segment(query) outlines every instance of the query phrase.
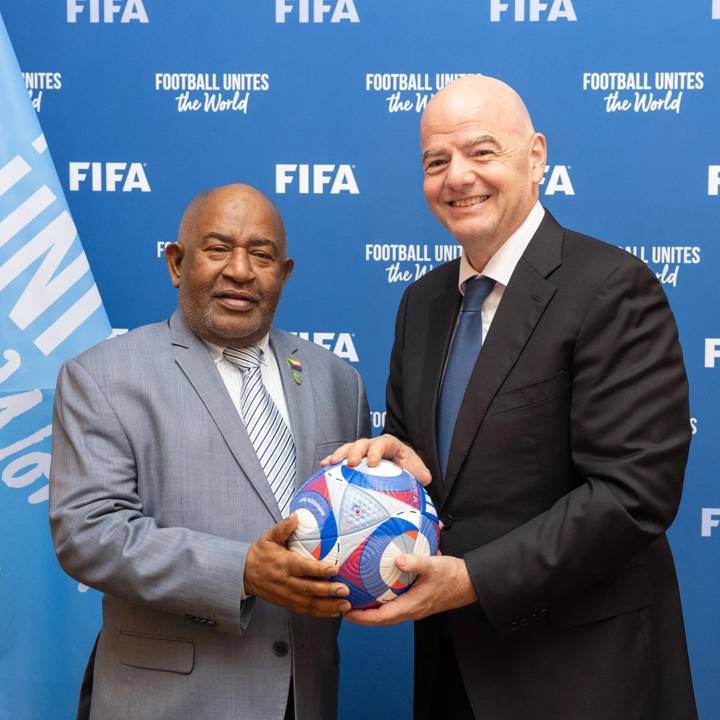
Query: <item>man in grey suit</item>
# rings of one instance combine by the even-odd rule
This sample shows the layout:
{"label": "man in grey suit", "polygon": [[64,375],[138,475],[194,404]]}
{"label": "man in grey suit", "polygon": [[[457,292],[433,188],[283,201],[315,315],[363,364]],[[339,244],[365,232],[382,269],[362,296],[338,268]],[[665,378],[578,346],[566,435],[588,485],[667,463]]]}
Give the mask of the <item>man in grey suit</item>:
{"label": "man in grey suit", "polygon": [[64,569],[78,580],[103,592],[103,622],[91,671],[92,697],[81,698],[81,707],[95,720],[113,719],[312,720],[336,717],[338,658],[336,640],[340,614],[349,608],[346,586],[328,580],[335,567],[288,552],[285,542],[296,526],[294,515],[283,519],[293,489],[317,468],[319,460],[344,442],[369,434],[369,416],[363,383],[353,368],[323,349],[271,327],[281,290],[292,269],[282,220],[269,199],[248,185],[230,185],[204,193],[188,205],[176,243],[167,246],[166,259],[173,284],[179,289],[179,308],[167,322],[145,326],[99,345],[65,364],[59,378],[53,427],[50,514],[56,552]]}

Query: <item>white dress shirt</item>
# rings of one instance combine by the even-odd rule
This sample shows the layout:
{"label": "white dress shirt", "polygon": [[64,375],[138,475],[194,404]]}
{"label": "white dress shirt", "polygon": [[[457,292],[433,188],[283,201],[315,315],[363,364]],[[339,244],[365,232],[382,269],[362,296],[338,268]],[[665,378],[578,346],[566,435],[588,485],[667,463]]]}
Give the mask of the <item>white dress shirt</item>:
{"label": "white dress shirt", "polygon": [[483,340],[484,341],[488,331],[511,276],[518,262],[541,223],[546,212],[538,201],[521,225],[495,253],[487,263],[482,273],[473,268],[464,252],[461,256],[458,284],[460,292],[464,295],[464,287],[467,280],[480,276],[488,277],[496,281],[495,286],[481,307]]}
{"label": "white dress shirt", "polygon": [[[269,343],[269,334],[256,344],[262,351],[260,367],[263,384],[268,391],[291,433],[293,433],[283,389],[280,372],[276,356]],[[240,402],[243,382],[243,373],[239,367],[224,358],[223,353],[223,348],[205,341],[214,361],[240,417],[242,418]]]}

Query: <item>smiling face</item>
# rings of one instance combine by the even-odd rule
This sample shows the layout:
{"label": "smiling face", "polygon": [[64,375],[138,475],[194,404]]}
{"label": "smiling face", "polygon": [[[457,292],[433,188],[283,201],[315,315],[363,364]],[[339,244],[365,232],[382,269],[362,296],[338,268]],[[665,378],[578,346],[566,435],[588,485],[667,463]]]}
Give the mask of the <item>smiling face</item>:
{"label": "smiling face", "polygon": [[293,267],[293,261],[286,256],[286,243],[284,227],[277,211],[267,198],[253,188],[243,185],[230,185],[213,190],[195,199],[187,209],[181,224],[178,242],[166,246],[166,259],[173,284],[179,289],[179,304],[188,326],[201,338],[219,346],[246,347],[255,344],[269,332],[282,289]]}
{"label": "smiling face", "polygon": [[525,106],[513,90],[500,81],[481,76],[466,76],[446,87],[428,103],[421,123],[421,142],[424,177],[424,194],[433,213],[461,244],[474,268],[481,271],[487,261],[521,224],[537,201],[539,184],[542,179],[546,157],[545,138],[534,131]]}

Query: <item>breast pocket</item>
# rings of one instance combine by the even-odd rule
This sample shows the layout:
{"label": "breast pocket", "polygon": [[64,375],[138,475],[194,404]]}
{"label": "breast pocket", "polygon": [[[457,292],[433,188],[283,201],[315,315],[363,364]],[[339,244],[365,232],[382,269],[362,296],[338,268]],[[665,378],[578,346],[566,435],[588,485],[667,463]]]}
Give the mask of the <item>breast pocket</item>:
{"label": "breast pocket", "polygon": [[557,398],[566,393],[570,385],[570,380],[568,374],[564,369],[551,377],[531,383],[505,390],[497,395],[491,406],[489,414],[495,415],[541,404]]}
{"label": "breast pocket", "polygon": [[119,659],[122,664],[137,668],[162,671],[183,674],[190,674],[194,666],[194,642],[190,640],[153,636],[121,631],[119,637]]}

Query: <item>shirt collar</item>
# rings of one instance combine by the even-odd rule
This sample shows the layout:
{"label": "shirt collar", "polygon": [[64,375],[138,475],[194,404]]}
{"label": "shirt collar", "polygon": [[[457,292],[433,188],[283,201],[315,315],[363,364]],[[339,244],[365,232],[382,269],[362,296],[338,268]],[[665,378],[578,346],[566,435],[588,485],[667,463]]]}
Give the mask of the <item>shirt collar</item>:
{"label": "shirt collar", "polygon": [[523,222],[513,234],[501,246],[489,260],[481,274],[471,265],[464,251],[461,256],[458,283],[459,290],[463,295],[465,282],[470,279],[481,275],[489,277],[504,286],[508,285],[511,276],[519,260],[544,218],[545,211],[538,200]]}
{"label": "shirt collar", "polygon": [[[223,352],[224,348],[204,340],[202,341],[208,348],[215,363],[216,364],[224,360]],[[269,350],[269,332],[255,345],[261,350],[261,364],[266,365],[267,363],[267,357]]]}

